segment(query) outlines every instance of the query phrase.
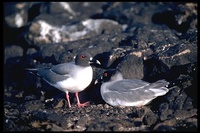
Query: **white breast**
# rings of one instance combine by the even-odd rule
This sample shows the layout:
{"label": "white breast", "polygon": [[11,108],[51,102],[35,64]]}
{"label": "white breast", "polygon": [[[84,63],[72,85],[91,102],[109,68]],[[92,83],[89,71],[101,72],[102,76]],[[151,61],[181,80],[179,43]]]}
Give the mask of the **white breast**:
{"label": "white breast", "polygon": [[58,82],[55,84],[52,85],[62,91],[67,92],[71,92],[73,93],[82,91],[91,83],[93,76],[93,71],[91,66],[88,67],[80,69],[76,69],[76,72],[72,72],[74,73],[71,78],[69,78],[63,81]]}

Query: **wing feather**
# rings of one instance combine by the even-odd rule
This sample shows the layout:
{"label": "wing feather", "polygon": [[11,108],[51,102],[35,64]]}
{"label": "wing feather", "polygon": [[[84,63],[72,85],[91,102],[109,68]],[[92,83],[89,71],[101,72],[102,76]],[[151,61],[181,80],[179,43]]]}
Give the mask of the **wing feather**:
{"label": "wing feather", "polygon": [[75,67],[75,63],[73,62],[69,62],[71,63],[66,63],[60,64],[53,66],[50,70],[57,74],[61,75],[65,75],[69,74],[71,70]]}
{"label": "wing feather", "polygon": [[108,86],[110,91],[117,91],[119,93],[123,93],[127,92],[130,93],[132,91],[140,89],[144,87],[145,88],[144,86],[148,86],[150,83],[140,80],[136,80],[138,79],[134,80],[124,79],[125,80],[120,80],[112,83],[109,85]]}

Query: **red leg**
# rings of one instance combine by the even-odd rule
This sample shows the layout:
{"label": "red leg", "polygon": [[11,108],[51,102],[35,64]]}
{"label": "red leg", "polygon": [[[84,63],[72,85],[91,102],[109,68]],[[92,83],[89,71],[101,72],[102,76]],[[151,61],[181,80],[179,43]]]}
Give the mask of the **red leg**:
{"label": "red leg", "polygon": [[66,97],[68,102],[69,109],[71,106],[68,93],[66,93]]}
{"label": "red leg", "polygon": [[81,104],[79,99],[78,92],[75,93],[77,99],[77,103],[78,107],[82,107],[87,106],[88,103],[89,105],[89,101],[82,104]]}

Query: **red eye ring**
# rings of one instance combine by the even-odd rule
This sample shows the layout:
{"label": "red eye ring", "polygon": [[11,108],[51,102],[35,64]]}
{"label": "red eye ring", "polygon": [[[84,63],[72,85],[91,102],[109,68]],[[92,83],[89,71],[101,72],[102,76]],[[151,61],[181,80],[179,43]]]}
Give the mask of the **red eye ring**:
{"label": "red eye ring", "polygon": [[87,57],[85,55],[81,55],[81,59],[85,59]]}
{"label": "red eye ring", "polygon": [[106,77],[108,76],[108,73],[104,73],[103,76]]}

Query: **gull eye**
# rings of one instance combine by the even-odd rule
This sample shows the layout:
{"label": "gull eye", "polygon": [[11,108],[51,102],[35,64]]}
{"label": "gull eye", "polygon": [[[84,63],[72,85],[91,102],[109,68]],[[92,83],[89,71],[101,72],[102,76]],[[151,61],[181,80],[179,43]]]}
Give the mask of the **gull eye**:
{"label": "gull eye", "polygon": [[85,59],[87,57],[85,55],[81,55],[81,59]]}
{"label": "gull eye", "polygon": [[106,77],[108,76],[108,73],[104,73],[103,76]]}

